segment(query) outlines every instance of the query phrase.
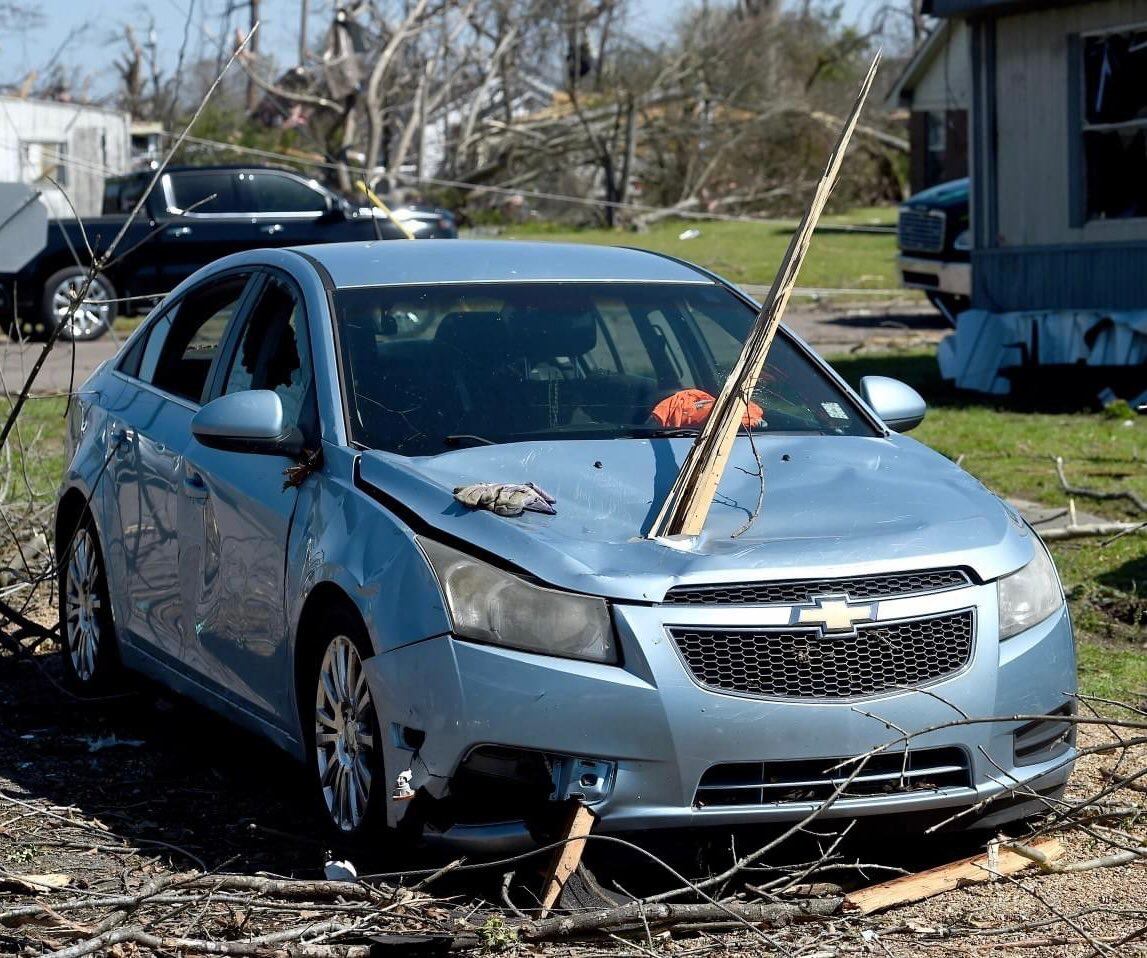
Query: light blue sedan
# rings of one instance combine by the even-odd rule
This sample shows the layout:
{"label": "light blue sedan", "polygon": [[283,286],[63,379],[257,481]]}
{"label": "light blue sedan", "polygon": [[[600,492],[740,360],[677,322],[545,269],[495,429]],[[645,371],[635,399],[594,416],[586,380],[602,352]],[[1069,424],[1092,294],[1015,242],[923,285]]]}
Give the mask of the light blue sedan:
{"label": "light blue sedan", "polygon": [[[713,274],[672,258],[634,250],[541,244],[388,242],[246,252],[217,261],[181,284],[82,389],[74,406],[57,522],[65,671],[80,691],[104,690],[127,670],[144,674],[262,734],[310,766],[316,808],[335,832],[352,837],[396,827],[489,852],[552,835],[570,799],[588,804],[601,831],[795,821],[829,800],[824,817],[920,814],[931,821],[974,807],[961,824],[998,825],[1064,788],[1075,753],[1069,722],[1076,680],[1072,630],[1057,573],[1042,543],[1011,508],[946,459],[901,434],[924,417],[924,401],[906,385],[874,376],[856,393],[791,332],[778,334],[702,535],[680,541],[645,536],[756,315],[753,303]],[[459,501],[455,490],[477,483],[534,484],[555,501],[510,516]],[[881,747],[850,781],[840,761]]]}

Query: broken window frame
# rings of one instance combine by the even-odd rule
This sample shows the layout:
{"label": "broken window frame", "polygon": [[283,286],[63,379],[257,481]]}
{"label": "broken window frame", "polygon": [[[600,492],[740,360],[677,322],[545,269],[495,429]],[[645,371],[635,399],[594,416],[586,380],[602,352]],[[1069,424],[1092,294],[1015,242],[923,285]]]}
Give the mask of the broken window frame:
{"label": "broken window frame", "polygon": [[[1074,135],[1078,138],[1076,171],[1079,184],[1078,216],[1080,225],[1101,222],[1135,222],[1147,219],[1147,202],[1140,202],[1141,211],[1130,215],[1111,215],[1096,206],[1098,201],[1091,195],[1092,167],[1088,158],[1088,138],[1100,134],[1141,131],[1147,139],[1147,95],[1145,95],[1141,115],[1113,121],[1097,121],[1088,119],[1095,112],[1091,108],[1095,101],[1089,88],[1088,61],[1088,44],[1123,34],[1143,34],[1141,44],[1147,44],[1147,20],[1133,23],[1078,33],[1077,69],[1078,81],[1078,125]],[[1132,186],[1132,180],[1125,177],[1105,177],[1106,182],[1114,179]],[[1129,193],[1128,204],[1135,205],[1135,199]]]}

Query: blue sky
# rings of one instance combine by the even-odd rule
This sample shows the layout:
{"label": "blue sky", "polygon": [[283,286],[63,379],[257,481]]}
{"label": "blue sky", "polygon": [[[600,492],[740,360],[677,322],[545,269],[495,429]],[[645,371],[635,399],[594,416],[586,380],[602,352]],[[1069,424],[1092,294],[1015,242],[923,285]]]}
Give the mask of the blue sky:
{"label": "blue sky", "polygon": [[[40,0],[30,4],[43,13],[46,26],[18,34],[0,28],[0,83],[12,83],[28,70],[45,62],[67,32],[77,30],[78,36],[68,47],[70,61],[79,64],[84,72],[98,76],[92,95],[105,94],[115,83],[114,61],[119,49],[118,39],[124,23],[133,23],[142,40],[149,13],[157,25],[157,43],[162,59],[169,67],[175,62],[189,3],[196,3],[190,58],[195,58],[197,44],[213,51],[213,42],[204,29],[214,32],[218,25],[218,13],[230,0],[150,0],[141,3],[130,0]],[[294,61],[301,6],[299,0],[261,0],[261,48],[276,52],[281,65]],[[668,34],[667,25],[680,8],[700,0],[635,0],[634,24],[652,40]],[[309,37],[318,37],[330,18],[331,0],[311,0]],[[878,0],[845,0],[846,15],[854,18],[865,14]],[[204,9],[209,15],[201,19]]]}

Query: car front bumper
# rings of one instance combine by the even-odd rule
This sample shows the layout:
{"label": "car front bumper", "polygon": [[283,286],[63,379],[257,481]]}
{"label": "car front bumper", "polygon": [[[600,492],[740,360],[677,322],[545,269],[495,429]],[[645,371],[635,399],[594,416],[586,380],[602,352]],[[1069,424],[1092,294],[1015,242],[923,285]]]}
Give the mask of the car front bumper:
{"label": "car front bumper", "polygon": [[902,255],[896,259],[904,287],[967,297],[971,296],[971,265],[967,262],[952,262]]}
{"label": "car front bumper", "polygon": [[[573,661],[471,643],[442,635],[371,658],[365,666],[389,733],[386,760],[390,773],[413,767],[417,784],[435,796],[449,795],[451,778],[475,747],[491,745],[608,762],[614,770],[608,785],[591,803],[602,832],[792,821],[807,816],[822,800],[700,806],[695,799],[703,774],[715,764],[824,760],[824,765],[886,747],[903,750],[902,731],[911,734],[910,749],[955,748],[965,753],[970,772],[967,786],[918,789],[838,799],[823,817],[853,817],[956,810],[1024,790],[1050,791],[1066,783],[1075,750],[1063,744],[1043,761],[1038,751],[1017,761],[1015,732],[1023,722],[992,720],[1004,716],[1044,716],[1070,705],[1076,686],[1074,642],[1066,608],[1026,632],[1000,643],[994,583],[944,593],[879,603],[882,619],[975,607],[977,624],[972,658],[962,672],[922,688],[848,700],[763,699],[708,690],[695,683],[666,628],[672,625],[760,626],[783,621],[789,609],[615,605],[614,618],[625,661],[620,667]],[[392,823],[404,813],[395,806]],[[408,745],[413,729],[417,748]]]}

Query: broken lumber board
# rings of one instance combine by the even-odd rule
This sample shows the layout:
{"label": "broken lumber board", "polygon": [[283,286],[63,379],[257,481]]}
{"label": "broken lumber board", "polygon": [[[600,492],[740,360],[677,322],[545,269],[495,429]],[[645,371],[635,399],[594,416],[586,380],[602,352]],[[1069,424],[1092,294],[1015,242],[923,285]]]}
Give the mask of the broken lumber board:
{"label": "broken lumber board", "polygon": [[585,838],[592,829],[595,819],[593,813],[584,805],[579,802],[573,807],[564,837],[566,841],[557,851],[547,879],[542,900],[542,912],[543,918],[556,903],[566,882],[578,867],[586,844]]}
{"label": "broken lumber board", "polygon": [[[918,901],[971,884],[988,882],[998,877],[1014,874],[1035,864],[1032,859],[1005,848],[998,848],[994,863],[989,852],[918,873],[897,878],[850,893],[844,897],[844,910],[869,914],[889,908]],[[1057,839],[1049,839],[1031,846],[1049,861],[1054,861],[1063,855],[1065,849]]]}
{"label": "broken lumber board", "polygon": [[646,537],[652,539],[699,535],[702,531],[749,403],[750,395],[761,375],[774,337],[791,295],[820,217],[835,185],[851,138],[872,86],[881,57],[879,51],[874,58],[847,119],[842,128],[808,207],[779,267],[773,283],[748,335],[740,355],[726,380],[709,416],[688,453],[680,471]]}

